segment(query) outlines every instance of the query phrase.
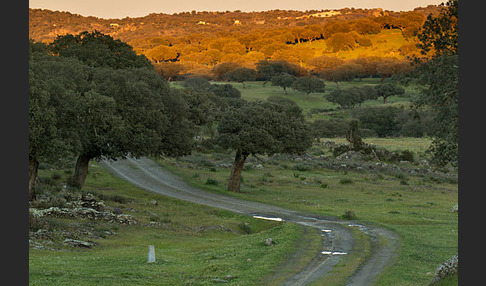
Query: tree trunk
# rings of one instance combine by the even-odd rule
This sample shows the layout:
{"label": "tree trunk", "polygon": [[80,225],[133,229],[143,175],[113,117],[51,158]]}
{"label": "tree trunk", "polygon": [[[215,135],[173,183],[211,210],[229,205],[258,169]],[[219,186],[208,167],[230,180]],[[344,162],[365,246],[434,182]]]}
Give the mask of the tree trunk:
{"label": "tree trunk", "polygon": [[239,193],[240,191],[240,182],[242,170],[246,159],[248,156],[248,154],[242,153],[241,150],[237,150],[235,157],[235,160],[232,168],[228,186],[228,190],[230,191]]}
{"label": "tree trunk", "polygon": [[386,104],[387,102],[387,97],[384,96],[383,99],[383,104]]}
{"label": "tree trunk", "polygon": [[242,86],[242,88],[246,88],[245,83],[243,82],[241,82]]}
{"label": "tree trunk", "polygon": [[36,196],[35,191],[35,183],[38,171],[38,167],[39,163],[37,159],[29,156],[29,201],[30,201],[34,200]]}
{"label": "tree trunk", "polygon": [[68,183],[69,186],[74,187],[80,189],[82,189],[83,185],[88,173],[88,170],[89,162],[92,158],[92,156],[82,154],[78,157],[75,168],[75,172],[73,176],[69,178]]}
{"label": "tree trunk", "polygon": [[284,93],[286,96],[288,94],[286,90],[286,87],[283,87]]}

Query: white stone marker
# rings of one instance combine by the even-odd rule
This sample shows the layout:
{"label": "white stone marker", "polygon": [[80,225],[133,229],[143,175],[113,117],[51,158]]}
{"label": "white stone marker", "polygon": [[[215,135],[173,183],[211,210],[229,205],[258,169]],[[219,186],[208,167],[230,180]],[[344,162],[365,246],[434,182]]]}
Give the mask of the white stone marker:
{"label": "white stone marker", "polygon": [[153,245],[149,245],[148,252],[148,261],[146,262],[151,263],[156,262],[155,259],[155,249]]}

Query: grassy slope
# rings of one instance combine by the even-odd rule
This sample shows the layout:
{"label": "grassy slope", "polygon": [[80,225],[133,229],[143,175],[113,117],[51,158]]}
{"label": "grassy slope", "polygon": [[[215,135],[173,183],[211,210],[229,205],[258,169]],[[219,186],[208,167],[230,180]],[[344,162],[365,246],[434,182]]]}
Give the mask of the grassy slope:
{"label": "grassy slope", "polygon": [[[117,234],[104,239],[95,240],[100,245],[88,250],[77,250],[61,247],[62,251],[29,249],[29,285],[212,285],[212,279],[223,279],[227,274],[235,277],[228,285],[252,285],[261,280],[286,258],[293,250],[302,232],[302,228],[292,224],[264,221],[198,205],[175,200],[143,191],[123,181],[108,174],[96,164],[92,164],[86,184],[85,190],[108,198],[115,195],[124,197],[132,201],[122,204],[107,200],[106,204],[123,209],[124,213],[132,214],[141,222],[137,225],[127,226],[114,226]],[[83,220],[73,220],[51,219],[59,229],[77,224],[90,224],[94,229],[102,227],[95,222]],[[148,245],[155,245],[157,264],[146,264]],[[198,231],[198,227],[219,226],[232,231],[218,230]],[[160,228],[142,226],[152,220],[163,222]],[[246,234],[239,225],[248,222],[252,234]],[[265,246],[263,240],[270,237],[278,243],[272,246]],[[42,170],[40,175],[48,177],[57,171]],[[154,199],[158,201],[158,207],[150,203]],[[315,235],[310,239],[318,241],[319,236]]]}
{"label": "grassy slope", "polygon": [[[343,112],[336,109],[339,105],[330,102],[323,98],[324,94],[329,93],[336,88],[334,82],[325,81],[326,86],[324,93],[310,93],[308,100],[304,93],[296,91],[291,88],[287,88],[287,95],[285,95],[282,88],[277,86],[272,86],[270,81],[265,86],[262,81],[253,81],[245,83],[246,88],[242,88],[240,83],[229,82],[240,91],[243,98],[249,101],[260,100],[265,100],[270,96],[281,96],[295,101],[302,109],[304,114],[307,115],[307,120],[312,121],[320,119],[327,119],[338,116],[347,116],[348,111],[346,110]],[[403,96],[390,96],[387,100],[387,106],[409,106],[411,97],[416,91],[414,86],[405,86],[406,94]],[[349,88],[353,86],[370,85],[374,85],[379,84],[380,79],[374,78],[366,78],[361,81],[357,80],[349,82],[340,82],[339,84],[341,89]],[[382,98],[375,100],[368,100],[361,105],[365,106],[371,106],[375,105],[382,106]],[[311,114],[309,112],[313,109],[332,109],[336,111]],[[177,88],[181,88],[180,82],[171,82],[171,86]],[[211,82],[214,84],[220,84],[224,82]],[[389,78],[385,81],[391,81]]]}
{"label": "grassy slope", "polygon": [[397,29],[393,29],[389,30],[382,30],[380,33],[376,34],[365,35],[364,37],[369,39],[373,44],[369,47],[358,46],[352,50],[346,51],[342,51],[335,53],[331,53],[327,50],[327,46],[325,40],[320,40],[298,44],[313,49],[316,57],[323,55],[334,56],[347,60],[356,58],[361,56],[364,57],[370,57],[374,56],[379,57],[390,57],[403,58],[403,56],[399,54],[399,48],[407,42],[407,41],[402,35],[401,31]]}
{"label": "grassy slope", "polygon": [[[430,282],[437,266],[458,252],[458,215],[449,211],[458,200],[457,182],[453,180],[439,179],[429,175],[415,176],[403,173],[374,173],[317,169],[310,169],[303,171],[298,166],[299,162],[289,161],[269,161],[264,166],[264,170],[247,169],[243,173],[242,194],[230,194],[243,198],[321,214],[340,216],[347,210],[352,210],[360,220],[379,224],[395,231],[400,235],[402,249],[397,263],[382,276],[378,285],[424,285]],[[211,168],[186,169],[175,165],[169,159],[162,162],[196,186],[224,193],[229,175],[229,169],[215,167]],[[199,154],[199,159],[208,162],[225,157],[220,154]],[[220,184],[209,188],[205,183],[208,178],[216,179]],[[423,153],[426,143],[420,141],[415,150]],[[224,160],[231,162],[231,153]],[[411,142],[401,143],[405,146],[410,146]],[[254,161],[256,165],[262,162]]]}

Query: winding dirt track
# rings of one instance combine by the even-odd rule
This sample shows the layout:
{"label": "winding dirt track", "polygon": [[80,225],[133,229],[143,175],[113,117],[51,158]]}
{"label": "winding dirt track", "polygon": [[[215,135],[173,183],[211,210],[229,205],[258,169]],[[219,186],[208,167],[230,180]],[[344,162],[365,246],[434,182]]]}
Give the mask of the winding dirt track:
{"label": "winding dirt track", "polygon": [[353,251],[354,239],[350,228],[354,227],[368,234],[370,238],[372,252],[369,259],[361,265],[348,280],[346,285],[357,285],[362,286],[373,285],[378,275],[383,271],[385,267],[393,263],[394,259],[397,255],[399,244],[398,236],[393,232],[379,227],[351,221],[341,221],[334,217],[319,216],[307,214],[266,204],[258,203],[207,192],[190,186],[155,162],[147,158],[134,159],[129,158],[124,160],[110,161],[102,161],[100,164],[111,173],[125,180],[142,189],[175,198],[226,210],[250,216],[254,216],[266,219],[280,219],[305,226],[313,231],[320,231],[322,239],[322,249],[303,270],[287,279],[282,285],[306,285],[329,274],[330,270],[346,255]]}

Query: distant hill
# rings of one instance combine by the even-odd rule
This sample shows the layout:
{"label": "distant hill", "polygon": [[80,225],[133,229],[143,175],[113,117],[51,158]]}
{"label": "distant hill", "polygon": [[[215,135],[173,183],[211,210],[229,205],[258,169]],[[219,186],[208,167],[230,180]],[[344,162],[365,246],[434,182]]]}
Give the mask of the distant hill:
{"label": "distant hill", "polygon": [[347,8],[336,10],[312,10],[308,11],[276,10],[257,12],[228,11],[222,12],[185,12],[172,14],[152,13],[143,17],[116,19],[106,19],[43,9],[29,9],[29,38],[46,43],[52,42],[58,35],[77,34],[83,31],[99,31],[130,44],[138,54],[144,54],[155,63],[181,63],[194,69],[210,67],[223,62],[236,62],[244,66],[254,66],[255,62],[264,59],[285,59],[307,67],[312,59],[324,55],[332,55],[347,59],[363,56],[397,57],[402,58],[414,52],[416,40],[415,35],[429,14],[439,14],[440,6],[430,5],[405,12],[397,12],[379,9],[361,9]]}

